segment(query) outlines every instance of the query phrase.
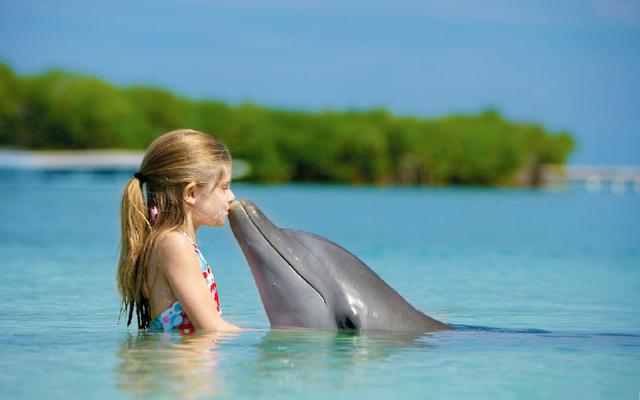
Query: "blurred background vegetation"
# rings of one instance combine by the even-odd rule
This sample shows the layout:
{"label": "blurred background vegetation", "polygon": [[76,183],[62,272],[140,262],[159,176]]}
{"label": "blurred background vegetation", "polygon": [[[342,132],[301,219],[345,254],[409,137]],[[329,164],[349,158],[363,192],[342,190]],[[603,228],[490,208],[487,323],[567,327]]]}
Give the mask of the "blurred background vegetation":
{"label": "blurred background vegetation", "polygon": [[265,108],[250,103],[234,106],[217,101],[197,101],[184,98],[159,88],[139,86],[120,88],[96,78],[58,71],[31,76],[17,76],[8,65],[0,64],[0,147],[24,149],[144,149],[157,136],[172,129],[187,127],[211,133],[228,145],[234,157],[247,161],[251,167],[247,180],[266,183],[307,182],[406,184],[535,185],[539,183],[541,165],[563,164],[574,147],[574,139],[566,132],[550,132],[540,125],[508,121],[495,110],[488,110],[476,115],[453,115],[432,119],[393,115],[382,108],[369,111],[327,111],[319,113]]}

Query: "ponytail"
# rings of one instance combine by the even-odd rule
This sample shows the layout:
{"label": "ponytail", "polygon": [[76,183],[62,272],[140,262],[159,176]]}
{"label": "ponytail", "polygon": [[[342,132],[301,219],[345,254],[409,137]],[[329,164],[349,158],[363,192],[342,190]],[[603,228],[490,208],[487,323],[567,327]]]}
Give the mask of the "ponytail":
{"label": "ponytail", "polygon": [[151,229],[142,189],[143,182],[138,173],[126,184],[121,204],[121,240],[120,253],[117,277],[117,283],[122,301],[121,313],[125,310],[128,314],[126,326],[130,325],[135,307],[139,329],[146,329],[150,322],[150,311],[146,284],[147,268],[139,268],[141,255]]}

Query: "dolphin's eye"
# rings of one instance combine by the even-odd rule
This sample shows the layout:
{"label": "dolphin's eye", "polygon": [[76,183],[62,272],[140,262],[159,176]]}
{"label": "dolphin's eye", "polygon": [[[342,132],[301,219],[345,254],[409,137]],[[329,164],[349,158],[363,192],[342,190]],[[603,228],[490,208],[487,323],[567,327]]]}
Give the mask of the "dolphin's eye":
{"label": "dolphin's eye", "polygon": [[358,328],[357,324],[348,316],[345,316],[344,320],[342,322],[341,320],[340,328],[350,330],[357,330]]}

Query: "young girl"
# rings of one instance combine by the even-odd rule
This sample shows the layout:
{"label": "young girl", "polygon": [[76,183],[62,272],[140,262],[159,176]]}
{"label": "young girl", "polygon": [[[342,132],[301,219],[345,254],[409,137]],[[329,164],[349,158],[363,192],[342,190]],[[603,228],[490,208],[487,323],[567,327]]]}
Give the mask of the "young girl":
{"label": "young girl", "polygon": [[196,331],[238,331],[238,327],[222,319],[216,284],[210,268],[195,241],[196,230],[202,225],[223,226],[230,205],[235,199],[230,187],[231,157],[226,147],[208,134],[186,129],[168,132],[154,140],[145,153],[140,169],[126,185],[121,205],[121,245],[117,281],[122,300],[122,310],[128,312],[127,325],[130,325],[135,309],[139,328],[159,331],[178,330],[187,334]]}

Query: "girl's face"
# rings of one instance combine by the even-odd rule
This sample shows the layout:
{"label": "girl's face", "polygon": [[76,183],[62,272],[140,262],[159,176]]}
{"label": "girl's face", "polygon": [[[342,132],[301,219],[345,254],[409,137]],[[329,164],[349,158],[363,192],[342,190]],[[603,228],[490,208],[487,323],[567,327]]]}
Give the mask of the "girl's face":
{"label": "girl's face", "polygon": [[194,225],[223,226],[231,203],[236,199],[230,187],[230,170],[221,180],[218,185],[210,184],[203,186],[198,186],[194,187],[194,193],[192,209],[192,216]]}

